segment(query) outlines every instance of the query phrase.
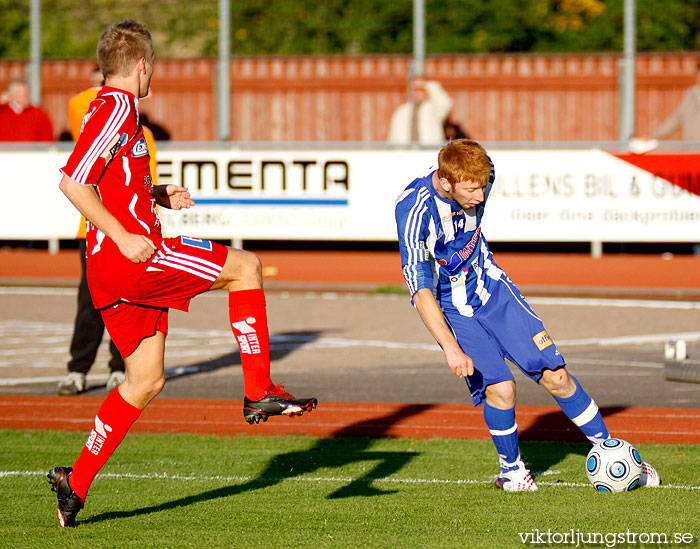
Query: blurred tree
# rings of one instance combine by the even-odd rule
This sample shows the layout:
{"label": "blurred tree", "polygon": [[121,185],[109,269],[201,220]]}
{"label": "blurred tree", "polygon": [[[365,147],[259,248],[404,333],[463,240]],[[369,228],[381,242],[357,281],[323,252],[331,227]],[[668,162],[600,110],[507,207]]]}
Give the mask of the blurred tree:
{"label": "blurred tree", "polygon": [[15,0],[0,0],[0,56],[7,58],[29,58],[29,53],[30,30],[29,25],[29,3]]}
{"label": "blurred tree", "polygon": [[249,0],[245,2],[237,2],[232,5],[232,53],[239,54],[270,53],[281,54],[322,53],[367,53],[410,52],[412,47],[412,0],[295,0],[271,0],[265,3]]}
{"label": "blurred tree", "polygon": [[[624,0],[500,0],[492,2],[481,0],[426,0],[427,27],[426,44],[428,54],[508,52],[622,52]],[[237,0],[231,3],[231,50],[233,54],[318,54],[411,53],[413,0]],[[218,2],[182,2],[178,0],[42,0],[43,19],[42,52],[46,58],[94,57],[96,42],[104,29],[114,21],[134,17],[146,23],[152,31],[156,50],[160,57],[216,56],[218,40]],[[700,0],[637,0],[637,43],[639,51],[690,50],[700,48]],[[29,58],[29,6],[27,0],[0,0],[0,58]]]}
{"label": "blurred tree", "polygon": [[[104,30],[114,22],[133,17],[145,23],[152,31],[155,48],[159,56],[172,57],[192,57],[215,54],[218,37],[218,2],[181,2],[177,0],[156,0],[149,2],[129,0],[42,0],[42,55],[47,58],[94,57],[96,53],[96,43]],[[29,2],[25,0],[0,0],[0,58],[29,58]]]}
{"label": "blurred tree", "polygon": [[[556,8],[550,12],[546,19],[548,32],[537,39],[532,51],[579,51],[584,52],[623,51],[624,0],[558,0]],[[672,51],[697,49],[700,45],[700,0],[665,0],[661,3],[657,0],[637,0],[637,50],[642,51]]]}

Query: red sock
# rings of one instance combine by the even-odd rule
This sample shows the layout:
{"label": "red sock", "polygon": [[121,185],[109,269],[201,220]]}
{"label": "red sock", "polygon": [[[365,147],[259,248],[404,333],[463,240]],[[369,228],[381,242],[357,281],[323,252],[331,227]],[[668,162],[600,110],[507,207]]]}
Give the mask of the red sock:
{"label": "red sock", "polygon": [[142,411],[127,402],[121,397],[118,388],[112,391],[102,404],[95,418],[95,425],[78,459],[73,466],[73,471],[69,479],[70,486],[76,494],[84,501],[89,487],[97,473],[106,462],[121,442],[131,426],[139,417]]}
{"label": "red sock", "polygon": [[263,397],[273,384],[270,378],[269,338],[267,322],[265,294],[262,289],[234,291],[229,294],[229,313],[232,329],[240,350],[244,380],[245,396],[251,400],[258,400]]}

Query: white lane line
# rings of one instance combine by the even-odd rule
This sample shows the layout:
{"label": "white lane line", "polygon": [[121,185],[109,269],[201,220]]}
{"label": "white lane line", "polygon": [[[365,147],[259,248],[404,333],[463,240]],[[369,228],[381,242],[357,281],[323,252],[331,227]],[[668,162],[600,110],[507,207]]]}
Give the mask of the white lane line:
{"label": "white lane line", "polygon": [[665,363],[659,362],[648,362],[631,360],[627,361],[588,358],[582,357],[576,357],[574,358],[567,358],[566,362],[569,365],[587,365],[613,367],[630,367],[656,369],[663,368]]}
{"label": "white lane line", "polygon": [[[587,306],[630,308],[682,309],[691,310],[700,310],[700,301],[677,301],[645,299],[592,298],[566,297],[562,298],[554,297],[525,297],[530,304],[541,305]],[[301,297],[309,299],[379,299],[409,299],[403,294],[393,294],[344,292],[310,292],[304,291],[294,292],[286,291],[284,292],[271,292],[271,294],[284,298],[295,297]],[[0,295],[57,296],[77,296],[77,288],[25,287],[18,286],[16,287],[0,287]],[[222,292],[203,293],[201,297],[222,297]]]}
{"label": "white lane line", "polygon": [[[0,386],[10,386],[26,384],[56,383],[65,377],[65,374],[58,376],[49,376],[27,377],[20,378],[0,379]],[[110,374],[91,374],[87,376],[87,384],[90,385],[91,383],[100,382],[106,383],[106,382]]]}
{"label": "white lane line", "polygon": [[[49,368],[58,364],[61,360],[52,361],[51,356],[66,354],[73,324],[48,322],[5,320],[0,322],[0,336],[5,346],[11,340],[13,347],[0,349],[0,370],[19,367]],[[416,343],[376,340],[353,339],[307,335],[272,334],[270,342],[272,351],[289,350],[300,350],[366,348],[424,351],[434,353],[442,353],[437,343]],[[166,348],[166,358],[170,360],[196,358],[201,361],[209,359],[214,355],[238,354],[238,349],[229,330],[193,330],[177,328],[170,331],[172,336]],[[604,338],[557,340],[558,347],[597,347],[660,344],[670,340],[700,341],[700,332],[647,334]],[[661,368],[664,364],[658,363],[596,359],[574,358],[569,363],[647,368]],[[42,376],[5,379],[0,379],[0,386],[34,383],[49,383],[58,381],[61,376]],[[174,375],[208,370],[206,364],[167,369],[165,374]],[[34,360],[31,355],[39,355]],[[98,375],[95,379],[104,379]],[[188,345],[198,348],[187,348]]]}
{"label": "white lane line", "polygon": [[696,301],[679,301],[657,300],[624,299],[602,298],[567,298],[533,297],[529,298],[525,297],[530,304],[541,305],[585,306],[606,307],[631,308],[681,309],[700,310],[700,302]]}
{"label": "white lane line", "polygon": [[[0,387],[5,386],[10,386],[28,384],[57,383],[65,377],[65,374],[55,376],[45,376],[16,378],[0,379]],[[186,366],[170,368],[165,369],[166,378],[181,374],[204,372],[215,369],[204,364],[200,366]],[[88,386],[107,382],[109,374],[89,374],[86,378],[86,383]],[[45,364],[43,367],[47,367]]]}
{"label": "white lane line", "polygon": [[[486,480],[472,479],[458,479],[388,478],[324,476],[299,476],[277,477],[255,476],[224,476],[218,475],[208,476],[183,475],[164,473],[150,473],[146,474],[124,473],[99,473],[100,477],[116,480],[165,480],[178,482],[189,481],[208,483],[212,482],[239,483],[299,482],[320,483],[348,483],[352,482],[373,483],[436,485],[491,485],[493,477]],[[559,488],[591,488],[589,483],[537,481],[538,485]],[[26,471],[0,471],[0,479],[7,477],[46,476],[46,471]],[[700,486],[690,485],[661,484],[654,490],[700,490]],[[557,472],[542,471],[535,476],[549,476],[561,473]]]}
{"label": "white lane line", "polygon": [[[37,349],[22,348],[18,349],[14,349],[4,350],[0,349],[0,357],[9,357],[27,355],[32,355],[37,353]],[[51,348],[42,348],[40,352],[43,355],[49,353],[53,354],[66,352],[65,349]]]}
{"label": "white lane line", "polygon": [[604,338],[592,338],[565,340],[555,340],[556,346],[604,346],[627,345],[634,345],[660,343],[672,340],[700,341],[700,332],[684,332],[680,333],[646,334],[640,335],[624,336]]}
{"label": "white lane line", "polygon": [[77,295],[77,288],[71,288],[31,287],[19,287],[0,287],[0,295],[27,295],[50,296],[73,296]]}
{"label": "white lane line", "polygon": [[[139,419],[139,426],[146,431],[151,430],[160,430],[164,427],[171,426],[194,428],[215,426],[220,427],[229,427],[235,430],[239,428],[240,420],[191,420],[175,419],[171,420],[159,419]],[[82,425],[94,425],[94,416],[66,418],[60,417],[53,418],[45,417],[38,418],[33,414],[26,416],[0,416],[0,422],[6,425],[18,424],[24,427],[41,422],[42,425],[51,424],[58,425],[60,430],[65,424]],[[681,436],[685,437],[694,436],[695,432],[687,430],[683,431],[638,429],[634,430],[624,429],[616,429],[617,436],[629,436],[629,441],[641,435],[652,436],[664,435],[669,436]],[[466,434],[484,433],[484,427],[480,425],[476,426],[468,425],[461,426],[455,425],[446,426],[439,424],[439,430],[455,434],[461,440]],[[329,422],[321,420],[314,420],[314,427],[328,430],[339,431],[348,427],[348,423],[334,422]],[[423,432],[429,434],[436,430],[436,424],[426,424],[424,425],[410,425],[411,430]],[[396,424],[390,421],[385,423],[373,422],[374,427],[388,430]],[[567,432],[569,429],[549,428],[545,431],[550,434]],[[444,438],[453,438],[450,434]],[[543,429],[536,429],[536,431],[543,431]]]}
{"label": "white lane line", "polygon": [[[441,416],[451,415],[461,419],[482,418],[482,411],[465,404],[430,405],[420,412],[420,416]],[[367,406],[362,403],[346,403],[327,412],[318,412],[329,414],[341,413],[384,414],[394,411],[397,405],[388,404],[384,407]],[[178,403],[177,410],[188,409],[198,413],[202,410],[215,410],[228,412],[232,408],[232,404],[218,404],[214,401],[197,401],[193,403]],[[700,419],[700,409],[665,409],[663,415],[664,419],[682,420],[689,419],[693,421]],[[8,401],[0,399],[0,415],[3,407],[26,407],[30,410],[28,417],[18,419],[37,419],[31,410],[38,406],[35,400],[14,400]],[[85,417],[79,418],[67,419],[63,417],[49,418],[42,418],[43,421],[94,421],[93,409],[94,405],[86,401],[81,401],[76,405],[88,408]],[[210,424],[210,420],[172,420],[154,419],[148,420],[140,419],[139,423],[157,424],[163,422],[184,423],[200,425]],[[627,409],[624,413],[624,419],[639,419],[638,425],[642,425],[650,417],[648,413]],[[542,410],[525,407],[517,412],[519,416],[537,418],[543,414]],[[688,431],[668,431],[667,429],[661,432],[638,429],[634,431],[624,431],[658,434],[688,434]],[[344,427],[348,424],[320,421],[317,417],[314,424],[326,427]],[[52,407],[74,408],[77,402],[69,402],[61,400],[52,403]],[[450,429],[462,429],[483,431],[483,426],[453,425]],[[6,421],[16,419],[10,416],[2,416],[0,419]],[[226,422],[233,425],[239,425],[238,420]],[[559,408],[552,405],[551,410],[555,412]],[[429,425],[423,428],[434,428]],[[165,404],[161,408],[169,408]]]}

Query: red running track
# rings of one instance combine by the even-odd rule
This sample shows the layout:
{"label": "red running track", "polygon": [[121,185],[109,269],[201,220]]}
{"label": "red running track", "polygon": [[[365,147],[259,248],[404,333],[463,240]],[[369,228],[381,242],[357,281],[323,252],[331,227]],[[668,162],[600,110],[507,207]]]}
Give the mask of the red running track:
{"label": "red running track", "polygon": [[[481,439],[490,438],[480,411],[469,405],[322,402],[314,412],[295,418],[276,417],[257,425],[249,425],[242,419],[242,402],[231,400],[157,399],[149,405],[131,431],[151,432],[192,433],[222,436],[259,436],[302,435],[322,437],[345,436]],[[0,400],[0,428],[61,430],[87,432],[92,428],[95,414],[103,399],[91,397],[2,396]],[[601,410],[611,433],[634,443],[650,442],[669,443],[700,443],[700,409],[669,409],[621,408]],[[517,419],[522,440],[585,440],[579,431],[556,407],[534,406],[520,406],[517,410]]]}
{"label": "red running track", "polygon": [[[150,432],[186,432],[226,436],[279,435],[480,438],[488,438],[481,411],[469,405],[418,405],[414,404],[322,402],[317,411],[301,418],[273,418],[268,423],[250,426],[243,421],[241,401],[156,399],[134,426],[134,430]],[[641,289],[668,298],[682,295],[687,299],[700,296],[700,258],[693,256],[667,258],[649,255],[608,255],[596,260],[585,254],[502,254],[497,254],[498,261],[519,285],[546,287],[548,295],[556,295],[561,288],[574,293],[599,288]],[[269,281],[279,283],[342,283],[403,284],[397,252],[283,251],[266,251],[260,253]],[[54,397],[0,396],[0,428],[73,430],[87,432],[93,426],[93,417],[103,399],[91,397]],[[700,443],[700,409],[625,409],[602,409],[611,433],[633,442]],[[20,283],[49,281],[76,284],[79,273],[77,250],[65,251],[53,256],[44,251],[0,251],[0,281]],[[556,407],[521,406],[516,413],[522,439],[536,440],[583,440],[580,433]]]}

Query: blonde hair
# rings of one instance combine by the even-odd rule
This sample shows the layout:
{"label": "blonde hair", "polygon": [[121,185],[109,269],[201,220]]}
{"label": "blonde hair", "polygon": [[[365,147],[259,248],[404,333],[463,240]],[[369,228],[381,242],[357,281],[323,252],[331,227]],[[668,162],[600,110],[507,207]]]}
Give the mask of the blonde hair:
{"label": "blonde hair", "polygon": [[438,157],[438,168],[437,173],[438,177],[447,179],[453,187],[456,183],[466,181],[473,181],[484,185],[488,183],[492,169],[492,164],[485,150],[480,144],[472,140],[464,139],[451,142],[440,150]]}
{"label": "blonde hair", "polygon": [[153,53],[152,41],[150,33],[145,25],[133,20],[125,20],[125,21],[111,25],[102,35],[97,45],[97,58],[100,70],[105,78],[113,76],[124,77],[129,75],[141,58],[151,61]]}

